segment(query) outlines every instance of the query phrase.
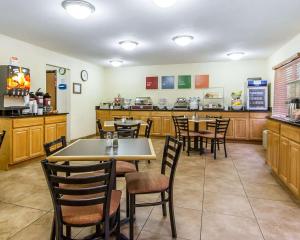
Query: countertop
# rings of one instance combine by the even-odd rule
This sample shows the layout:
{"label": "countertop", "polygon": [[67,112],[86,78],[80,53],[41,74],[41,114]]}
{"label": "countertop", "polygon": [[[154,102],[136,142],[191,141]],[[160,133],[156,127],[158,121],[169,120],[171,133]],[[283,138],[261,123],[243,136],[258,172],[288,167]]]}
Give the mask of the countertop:
{"label": "countertop", "polygon": [[263,112],[267,113],[271,111],[269,110],[229,110],[215,109],[196,110],[180,110],[176,109],[168,110],[162,110],[156,109],[150,110],[138,109],[140,110],[118,109],[102,109],[98,106],[95,107],[96,110],[119,111],[153,111],[170,112],[205,112]]}
{"label": "countertop", "polygon": [[300,129],[300,122],[294,122],[286,118],[273,116],[266,117],[268,118],[268,119],[277,121],[287,124],[297,127],[299,127]]}
{"label": "countertop", "polygon": [[9,118],[13,119],[20,118],[25,118],[40,117],[58,116],[61,115],[66,115],[69,113],[52,113],[52,114],[36,115],[12,115],[14,116],[10,115],[0,115],[0,118]]}

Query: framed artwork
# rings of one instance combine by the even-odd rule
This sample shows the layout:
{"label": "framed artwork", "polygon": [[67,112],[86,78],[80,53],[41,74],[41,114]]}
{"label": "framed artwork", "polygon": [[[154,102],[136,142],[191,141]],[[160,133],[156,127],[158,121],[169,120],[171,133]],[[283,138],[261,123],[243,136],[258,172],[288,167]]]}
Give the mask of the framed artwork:
{"label": "framed artwork", "polygon": [[191,75],[179,75],[178,78],[178,89],[190,89],[191,87]]}
{"label": "framed artwork", "polygon": [[158,89],[158,78],[157,76],[154,76],[150,77],[146,77],[146,89]]}
{"label": "framed artwork", "polygon": [[174,89],[175,81],[175,76],[162,76],[161,81],[161,88],[164,89]]}
{"label": "framed artwork", "polygon": [[196,75],[195,78],[195,88],[198,89],[209,88],[209,75]]}
{"label": "framed artwork", "polygon": [[73,94],[81,94],[82,92],[82,84],[80,83],[73,83]]}

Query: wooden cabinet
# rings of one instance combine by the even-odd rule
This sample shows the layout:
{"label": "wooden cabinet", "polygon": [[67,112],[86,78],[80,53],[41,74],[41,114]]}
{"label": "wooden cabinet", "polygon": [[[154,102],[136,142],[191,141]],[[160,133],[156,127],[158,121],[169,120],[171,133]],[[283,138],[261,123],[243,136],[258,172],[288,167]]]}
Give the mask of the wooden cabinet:
{"label": "wooden cabinet", "polygon": [[[286,138],[281,136],[280,139],[280,153],[278,167],[278,175],[281,180],[285,183],[289,182],[288,181],[288,165],[290,154],[290,148],[289,139]],[[271,151],[271,146],[270,149],[268,147],[268,152]]]}
{"label": "wooden cabinet", "polygon": [[57,130],[56,128],[56,137],[57,139],[63,137],[61,136],[66,136],[67,130],[67,126],[66,122],[60,122],[62,123],[57,123],[56,126]]}
{"label": "wooden cabinet", "polygon": [[34,126],[36,127],[31,127],[29,131],[29,156],[33,158],[36,157],[43,155],[44,151],[43,145],[44,143],[44,127],[42,126]]}
{"label": "wooden cabinet", "polygon": [[299,195],[300,193],[300,144],[290,141],[290,155],[288,159],[288,185],[290,189],[294,194]]}
{"label": "wooden cabinet", "polygon": [[[57,121],[51,121],[54,123],[45,125],[45,143],[48,143],[60,138],[63,136],[67,137],[66,136],[67,132],[67,123],[63,121],[64,122],[58,122],[62,120],[61,119],[57,119]],[[59,145],[52,148],[53,151],[56,147],[61,147]]]}
{"label": "wooden cabinet", "polygon": [[153,122],[152,127],[152,135],[155,136],[161,136],[162,128],[161,119],[162,118],[158,116],[155,116],[151,117],[151,118]]}
{"label": "wooden cabinet", "polygon": [[48,143],[53,141],[57,139],[57,133],[56,133],[57,131],[56,124],[47,124],[49,125],[45,125],[45,143]]}
{"label": "wooden cabinet", "polygon": [[250,132],[249,130],[250,135],[251,136],[249,136],[251,140],[260,140],[262,139],[262,135],[263,131],[265,128],[266,123],[266,119],[250,119]]}
{"label": "wooden cabinet", "polygon": [[280,136],[278,134],[271,131],[269,131],[268,136],[267,156],[267,162],[268,164],[272,169],[275,173],[278,173],[279,157],[280,140]]}
{"label": "wooden cabinet", "polygon": [[29,158],[30,154],[29,150],[30,142],[29,134],[30,132],[29,128],[18,128],[13,130],[12,139],[13,137],[12,162],[10,163],[16,163],[22,161],[23,161]]}
{"label": "wooden cabinet", "polygon": [[229,123],[229,125],[227,131],[227,136],[226,134],[227,138],[228,139],[234,139],[234,121],[232,118]]}
{"label": "wooden cabinet", "polygon": [[234,138],[236,139],[240,139],[247,140],[248,138],[248,132],[249,134],[248,125],[248,119],[241,118],[237,118],[233,120],[234,132]]}
{"label": "wooden cabinet", "polygon": [[172,118],[170,117],[162,117],[162,135],[165,136],[169,135],[173,135],[173,133]]}

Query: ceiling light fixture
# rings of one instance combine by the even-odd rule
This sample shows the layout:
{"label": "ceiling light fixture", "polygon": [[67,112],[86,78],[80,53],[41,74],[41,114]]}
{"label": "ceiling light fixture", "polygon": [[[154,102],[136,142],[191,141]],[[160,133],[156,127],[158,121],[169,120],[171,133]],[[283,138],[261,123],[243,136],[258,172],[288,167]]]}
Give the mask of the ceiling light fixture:
{"label": "ceiling light fixture", "polygon": [[123,65],[123,61],[121,60],[116,60],[118,59],[114,60],[110,60],[109,63],[114,67],[121,67],[119,66]]}
{"label": "ceiling light fixture", "polygon": [[162,8],[165,8],[173,6],[176,2],[176,0],[153,0],[154,3],[158,6]]}
{"label": "ceiling light fixture", "polygon": [[177,45],[182,46],[186,46],[190,44],[194,38],[193,36],[187,35],[182,35],[180,36],[176,36],[173,38],[172,39]]}
{"label": "ceiling light fixture", "polygon": [[138,42],[127,40],[125,41],[120,41],[119,44],[124,50],[131,51],[135,49],[138,45]]}
{"label": "ceiling light fixture", "polygon": [[66,0],[62,2],[62,7],[73,17],[77,19],[84,19],[88,17],[95,11],[95,7],[90,3],[82,0]]}
{"label": "ceiling light fixture", "polygon": [[246,54],[243,52],[231,52],[233,53],[228,53],[227,56],[232,60],[239,60]]}

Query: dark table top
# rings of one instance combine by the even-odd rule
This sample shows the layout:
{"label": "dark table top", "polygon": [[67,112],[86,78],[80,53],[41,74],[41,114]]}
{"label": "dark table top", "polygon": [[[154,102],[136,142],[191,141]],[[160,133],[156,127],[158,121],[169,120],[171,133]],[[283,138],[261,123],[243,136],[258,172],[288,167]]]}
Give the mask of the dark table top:
{"label": "dark table top", "polygon": [[124,122],[123,122],[119,120],[117,121],[104,121],[104,127],[114,127],[114,125],[115,123],[119,125],[127,126],[140,124],[142,126],[147,126],[147,123],[145,121],[139,120],[127,120]]}
{"label": "dark table top", "polygon": [[156,160],[156,154],[155,154],[151,139],[143,138],[139,138],[135,139],[118,139],[118,148],[108,147],[106,145],[106,139],[81,139],[76,141],[65,148],[52,155],[47,158],[50,161],[63,161],[67,160],[72,161],[102,161],[109,160],[113,158],[117,160],[131,161],[136,160]]}

